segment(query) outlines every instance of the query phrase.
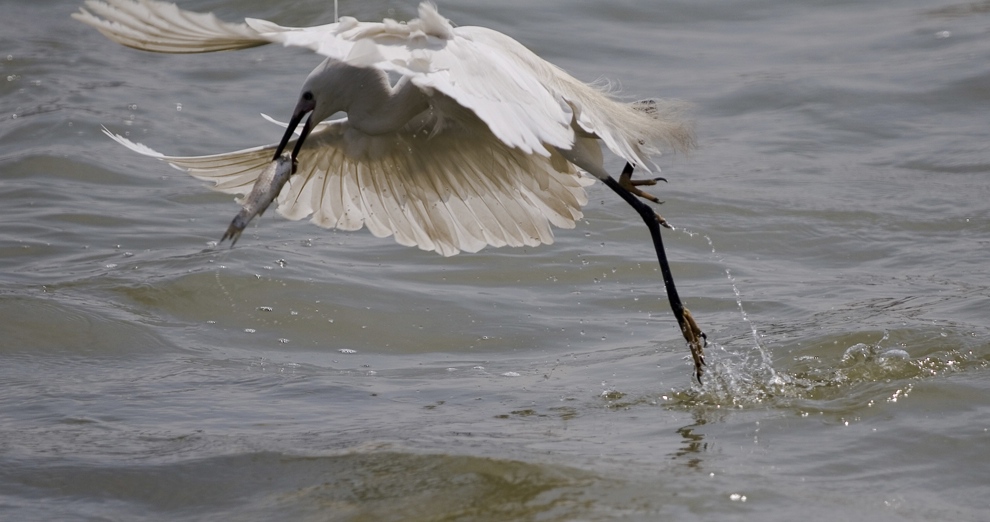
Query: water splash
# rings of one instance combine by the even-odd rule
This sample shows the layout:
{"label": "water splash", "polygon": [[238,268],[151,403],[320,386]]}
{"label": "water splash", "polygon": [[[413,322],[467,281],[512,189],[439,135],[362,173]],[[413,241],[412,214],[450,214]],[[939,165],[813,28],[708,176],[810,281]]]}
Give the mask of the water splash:
{"label": "water splash", "polygon": [[236,304],[231,294],[221,280],[221,271],[227,267],[222,263],[229,257],[229,249],[215,250],[216,243],[211,241],[211,246],[214,247],[213,254],[208,262],[217,264],[215,270],[213,271],[216,282],[222,293],[226,298],[231,308],[235,308]]}
{"label": "water splash", "polygon": [[[937,348],[930,345],[930,333],[925,329],[915,332],[912,327],[896,331],[896,338],[909,338],[910,343],[891,341],[891,334],[886,328],[875,342],[863,342],[855,338],[874,333],[850,331],[845,320],[835,333],[814,336],[797,345],[802,353],[783,369],[775,369],[769,351],[762,341],[763,337],[746,312],[743,294],[724,258],[716,249],[711,238],[705,234],[678,229],[691,238],[701,237],[708,244],[712,258],[723,270],[735,297],[739,316],[749,329],[752,345],[740,348],[721,344],[715,339],[710,339],[707,358],[709,367],[702,384],[664,396],[669,407],[721,411],[725,408],[737,408],[796,405],[822,410],[852,404],[869,406],[878,400],[876,383],[881,383],[881,398],[892,403],[907,396],[913,385],[909,380],[934,377],[975,368],[990,368],[990,357],[972,349],[973,341],[962,334],[953,342],[946,342],[946,332],[941,331]],[[816,332],[825,327],[815,319],[813,323],[795,329]],[[848,340],[843,351],[835,354],[833,346]],[[915,348],[924,354],[912,356]]]}
{"label": "water splash", "polygon": [[791,380],[787,375],[777,372],[773,367],[769,352],[761,342],[761,334],[746,312],[742,294],[733,275],[724,258],[717,250],[710,236],[683,228],[677,230],[692,238],[699,237],[705,240],[710,250],[712,259],[722,267],[733,293],[741,320],[749,327],[753,345],[745,351],[735,352],[714,340],[710,339],[707,358],[709,369],[702,384],[685,393],[692,401],[711,402],[741,407],[762,402],[778,394],[782,388],[791,384]]}

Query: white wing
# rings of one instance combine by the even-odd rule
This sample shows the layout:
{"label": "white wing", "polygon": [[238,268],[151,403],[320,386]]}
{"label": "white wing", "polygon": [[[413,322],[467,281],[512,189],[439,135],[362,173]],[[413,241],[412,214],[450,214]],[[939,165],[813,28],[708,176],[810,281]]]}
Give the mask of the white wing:
{"label": "white wing", "polygon": [[[647,170],[663,145],[686,150],[694,144],[691,129],[671,109],[656,102],[633,104],[618,102],[602,90],[580,82],[501,33],[478,27],[453,27],[428,2],[419,6],[419,18],[408,22],[363,23],[344,17],[339,23],[309,28],[288,28],[264,20],[247,19],[244,24],[225,24],[209,14],[190,13],[156,0],[87,0],[86,6],[105,20],[83,9],[74,16],[124,45],[161,52],[199,52],[241,48],[270,43],[308,48],[320,54],[355,65],[399,73],[431,97],[437,132],[401,133],[373,138],[350,130],[345,120],[325,125],[311,135],[298,157],[300,168],[279,195],[279,211],[291,220],[310,216],[320,226],[352,230],[366,226],[377,236],[394,235],[398,242],[451,256],[461,250],[475,251],[486,245],[533,245],[552,242],[551,224],[572,228],[586,199],[583,187],[589,184],[555,149],[569,149],[578,139],[599,138],[617,155]],[[201,179],[213,180],[218,191],[247,194],[274,152],[271,146],[203,157],[167,157],[118,136],[117,140],[141,153],[158,157]]]}
{"label": "white wing", "polygon": [[85,4],[93,13],[84,8],[70,16],[97,29],[108,38],[123,45],[143,50],[170,53],[195,53],[246,48],[272,43],[244,24],[231,24],[220,21],[211,13],[196,13],[179,9],[175,4],[153,0],[112,0],[105,2],[94,0],[86,0]]}
{"label": "white wing", "polygon": [[[523,153],[497,140],[481,122],[431,136],[426,132],[371,138],[349,130],[345,119],[318,127],[310,136],[299,153],[299,170],[290,179],[278,197],[278,212],[293,221],[309,216],[318,226],[351,231],[366,227],[379,238],[394,235],[398,243],[449,256],[462,251],[476,252],[485,246],[533,246],[554,242],[550,225],[572,229],[587,199],[584,189],[593,180],[583,177],[559,155],[542,156]],[[217,191],[248,194],[261,171],[271,162],[274,146],[258,147],[230,153],[196,157],[170,157],[107,132],[112,138],[135,151],[163,160],[199,179],[213,181]]]}
{"label": "white wing", "polygon": [[230,24],[218,21],[213,15],[186,12],[169,3],[147,0],[87,0],[86,6],[107,19],[101,20],[84,9],[73,16],[99,29],[111,39],[133,47],[166,52],[196,52],[247,47],[272,42],[311,49],[319,54],[364,67],[374,67],[408,76],[412,82],[427,93],[440,92],[475,113],[503,143],[527,153],[548,155],[546,146],[568,149],[574,144],[576,130],[601,139],[606,146],[622,158],[646,170],[655,167],[651,159],[665,147],[686,150],[693,146],[693,131],[677,117],[676,107],[653,104],[650,111],[637,110],[635,105],[616,101],[601,90],[580,82],[501,33],[480,27],[452,27],[429,2],[419,5],[419,18],[403,23],[387,20],[380,23],[364,23],[345,16],[339,23],[307,28],[292,28],[257,19],[247,19],[245,24]]}
{"label": "white wing", "polygon": [[419,5],[419,18],[404,24],[389,20],[379,23],[361,23],[351,18],[343,18],[339,24],[324,26],[320,30],[287,28],[265,21],[249,19],[247,23],[265,38],[291,46],[308,48],[320,54],[360,67],[372,67],[401,74],[426,93],[440,92],[476,114],[501,141],[526,153],[547,155],[546,145],[568,149],[573,145],[572,110],[562,97],[546,87],[527,65],[498,48],[462,35],[461,28],[454,28],[428,2]]}
{"label": "white wing", "polygon": [[351,18],[342,18],[340,24],[304,29],[285,28],[269,22],[248,19],[248,24],[265,38],[289,46],[299,46],[354,65],[401,73],[426,92],[439,91],[475,113],[506,145],[537,154],[545,154],[545,145],[567,149],[574,144],[576,130],[598,138],[615,154],[647,171],[656,167],[650,157],[659,156],[664,147],[685,151],[694,146],[693,130],[679,116],[679,104],[650,100],[647,104],[618,102],[607,91],[584,83],[544,60],[512,38],[493,30],[481,27],[452,27],[449,21],[440,16],[432,4],[423,2],[419,7],[419,18],[404,24],[388,20],[381,23],[360,23]]}

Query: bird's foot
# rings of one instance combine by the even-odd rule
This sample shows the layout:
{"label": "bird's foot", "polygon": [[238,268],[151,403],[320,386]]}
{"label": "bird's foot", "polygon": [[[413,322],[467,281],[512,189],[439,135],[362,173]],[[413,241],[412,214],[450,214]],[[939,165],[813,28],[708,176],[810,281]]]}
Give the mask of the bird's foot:
{"label": "bird's foot", "polygon": [[658,181],[662,181],[667,182],[666,178],[660,177],[646,179],[636,180],[629,179],[628,182],[631,186],[652,186],[656,185]]}
{"label": "bird's foot", "polygon": [[707,336],[699,327],[688,309],[684,308],[683,313],[682,333],[690,348],[692,357],[695,367],[695,375],[699,383],[704,372],[703,366],[706,365],[704,358],[704,347],[707,346]]}
{"label": "bird's foot", "polygon": [[658,204],[664,203],[653,195],[636,188],[640,186],[652,186],[656,185],[658,181],[668,182],[665,178],[659,177],[648,179],[635,180],[631,179],[632,169],[625,169],[620,176],[619,183],[624,189],[637,196],[651,202]]}
{"label": "bird's foot", "polygon": [[665,228],[673,230],[673,228],[666,220],[662,215],[654,211],[654,215],[658,223]]}

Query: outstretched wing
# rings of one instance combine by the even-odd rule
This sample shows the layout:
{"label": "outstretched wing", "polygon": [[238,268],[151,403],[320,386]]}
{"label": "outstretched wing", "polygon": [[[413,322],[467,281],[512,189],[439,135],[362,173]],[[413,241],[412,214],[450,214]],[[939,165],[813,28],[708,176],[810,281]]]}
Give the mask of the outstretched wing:
{"label": "outstretched wing", "polygon": [[266,39],[286,45],[307,48],[319,54],[360,67],[371,67],[401,74],[426,93],[439,92],[463,107],[469,109],[489,126],[493,134],[507,145],[528,153],[548,155],[546,145],[568,149],[574,144],[574,133],[571,125],[573,114],[571,106],[536,75],[530,64],[519,60],[499,47],[470,37],[469,28],[454,28],[449,21],[440,16],[432,4],[425,2],[419,5],[418,18],[402,23],[387,19],[381,23],[358,22],[352,18],[342,18],[339,24],[323,26],[321,30],[288,28],[264,21],[249,18],[248,24]]}
{"label": "outstretched wing", "polygon": [[387,19],[379,23],[366,23],[344,16],[338,23],[306,28],[293,28],[258,19],[246,19],[244,24],[231,24],[219,21],[211,14],[191,13],[157,0],[87,0],[86,6],[105,19],[101,19],[84,9],[74,15],[120,43],[141,49],[168,52],[200,52],[248,47],[269,43],[308,48],[316,53],[355,65],[400,73],[426,93],[439,92],[476,114],[504,144],[527,153],[548,156],[547,146],[570,149],[576,138],[573,123],[585,133],[602,139],[607,147],[626,160],[648,171],[653,164],[650,159],[665,147],[686,150],[694,146],[691,128],[679,119],[674,108],[655,103],[649,112],[635,109],[632,105],[615,101],[603,91],[579,81],[540,58],[514,40],[498,32],[478,27],[454,27],[426,1],[419,6],[419,18],[402,23]]}
{"label": "outstretched wing", "polygon": [[247,23],[265,38],[289,46],[299,46],[355,66],[372,67],[401,74],[425,92],[439,92],[475,113],[501,141],[528,153],[546,154],[545,145],[570,150],[576,138],[575,130],[600,139],[615,154],[645,170],[656,167],[650,158],[659,155],[664,148],[686,151],[694,146],[693,130],[680,118],[681,104],[657,101],[631,104],[614,100],[607,90],[584,83],[542,59],[517,41],[499,32],[481,27],[453,27],[429,2],[419,5],[418,18],[405,23],[386,20],[380,23],[361,23],[351,18],[342,18],[340,24],[324,26],[318,30],[285,28],[269,22],[249,19]]}
{"label": "outstretched wing", "polygon": [[[547,157],[522,153],[496,139],[481,122],[452,132],[403,134],[372,138],[348,131],[346,119],[321,126],[308,137],[299,155],[299,170],[291,177],[277,199],[279,213],[294,221],[311,215],[311,221],[324,228],[355,230],[366,227],[379,238],[393,235],[398,243],[449,256],[462,251],[476,252],[485,246],[531,246],[553,243],[551,225],[573,229],[587,198],[584,188],[593,181],[579,175],[573,167],[556,154]],[[163,160],[199,179],[215,182],[216,191],[248,194],[261,171],[271,162],[274,145],[221,154],[195,157],[164,156],[148,148],[107,132],[113,139],[138,152]]]}
{"label": "outstretched wing", "polygon": [[150,51],[188,53],[235,49],[273,43],[308,48],[319,54],[355,65],[396,72],[409,77],[418,87],[429,92],[438,91],[477,114],[502,141],[527,153],[547,155],[544,144],[570,149],[574,138],[570,125],[572,118],[571,107],[561,98],[548,91],[524,64],[493,48],[456,35],[454,28],[428,3],[420,4],[418,18],[405,23],[388,20],[378,23],[365,23],[346,16],[339,23],[307,28],[293,28],[258,19],[247,19],[243,25],[220,22],[214,15],[183,11],[173,4],[152,0],[87,0],[86,7],[73,17],[96,28],[110,39],[127,46]]}
{"label": "outstretched wing", "polygon": [[199,13],[182,10],[172,3],[153,0],[111,0],[107,1],[87,0],[78,13],[73,13],[72,17],[97,29],[108,38],[123,45],[141,50],[170,53],[196,53],[247,48],[272,43],[245,24],[233,24],[220,21],[211,13]]}

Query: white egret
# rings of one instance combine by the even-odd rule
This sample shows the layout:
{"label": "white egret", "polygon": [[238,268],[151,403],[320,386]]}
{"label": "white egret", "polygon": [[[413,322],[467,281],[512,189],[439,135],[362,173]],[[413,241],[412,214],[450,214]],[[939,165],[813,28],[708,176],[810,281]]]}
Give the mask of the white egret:
{"label": "white egret", "polygon": [[[346,16],[335,23],[310,28],[292,28],[249,17],[242,25],[222,22],[213,15],[183,11],[173,4],[152,0],[87,0],[75,17],[118,43],[142,50],[172,53],[192,53],[239,49],[271,43],[307,48],[327,58],[308,75],[280,143],[222,154],[193,157],[167,156],[108,132],[117,141],[138,152],[164,160],[224,192],[247,194],[263,171],[290,146],[294,171],[277,196],[278,212],[290,219],[310,218],[319,226],[353,231],[366,226],[373,234],[446,256],[490,246],[533,246],[554,241],[550,225],[572,229],[587,199],[584,187],[592,182],[581,171],[603,182],[637,210],[651,231],[671,307],[693,354],[696,378],[701,379],[705,337],[677,295],[658,227],[666,222],[643,200],[659,201],[638,188],[663,178],[631,180],[634,166],[648,172],[657,168],[652,159],[665,148],[685,151],[694,145],[692,128],[678,117],[677,105],[654,100],[630,103],[616,100],[604,89],[579,81],[504,34],[482,27],[455,27],[429,3],[419,5],[417,20],[365,23]],[[604,168],[601,144],[628,162],[617,182]],[[347,117],[330,120],[338,112]]]}

